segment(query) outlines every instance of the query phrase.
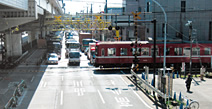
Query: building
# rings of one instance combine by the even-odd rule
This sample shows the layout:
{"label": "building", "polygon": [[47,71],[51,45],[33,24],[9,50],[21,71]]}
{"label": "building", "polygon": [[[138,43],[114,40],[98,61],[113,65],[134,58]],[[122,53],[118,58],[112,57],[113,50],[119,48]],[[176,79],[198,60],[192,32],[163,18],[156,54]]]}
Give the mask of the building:
{"label": "building", "polygon": [[[210,0],[203,0],[199,1],[195,0],[156,0],[157,2],[161,4],[165,11],[166,12],[168,21],[167,22],[167,38],[174,39],[180,39],[183,41],[188,41],[189,39],[189,27],[185,26],[185,25],[188,21],[192,21],[192,38],[197,40],[200,41],[212,41],[212,9],[211,4],[212,6],[212,1]],[[151,0],[123,0],[123,10],[125,13],[136,12],[134,11],[142,12],[141,16],[142,20],[152,20],[155,18],[157,21],[157,38],[159,39],[163,38],[164,34],[164,15],[160,7]],[[146,25],[144,26],[145,32],[145,38],[141,38],[147,40],[147,37],[152,37],[153,35],[153,25],[149,23],[149,24],[145,23],[140,25]]]}

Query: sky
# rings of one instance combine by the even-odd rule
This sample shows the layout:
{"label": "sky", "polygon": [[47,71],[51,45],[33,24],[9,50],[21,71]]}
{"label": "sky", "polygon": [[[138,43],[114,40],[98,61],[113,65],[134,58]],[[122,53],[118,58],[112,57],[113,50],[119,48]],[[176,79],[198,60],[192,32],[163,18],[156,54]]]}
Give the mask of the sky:
{"label": "sky", "polygon": [[[65,5],[66,13],[69,13],[73,15],[74,14],[75,16],[76,12],[81,13],[79,12],[83,13],[84,10],[84,13],[87,13],[87,6],[88,8],[88,12],[90,12],[91,7],[91,3],[93,8],[93,13],[95,13],[99,12],[104,11],[105,4],[106,0],[64,0]],[[122,7],[122,0],[107,0],[108,4],[107,6],[110,7]]]}

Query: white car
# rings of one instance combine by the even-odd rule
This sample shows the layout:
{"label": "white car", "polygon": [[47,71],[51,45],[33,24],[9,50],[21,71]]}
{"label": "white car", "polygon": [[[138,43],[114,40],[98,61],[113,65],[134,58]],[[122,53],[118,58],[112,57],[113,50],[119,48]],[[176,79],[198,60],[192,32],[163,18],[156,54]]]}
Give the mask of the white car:
{"label": "white car", "polygon": [[47,59],[47,64],[58,64],[59,59],[58,61],[58,55],[55,53],[49,53]]}

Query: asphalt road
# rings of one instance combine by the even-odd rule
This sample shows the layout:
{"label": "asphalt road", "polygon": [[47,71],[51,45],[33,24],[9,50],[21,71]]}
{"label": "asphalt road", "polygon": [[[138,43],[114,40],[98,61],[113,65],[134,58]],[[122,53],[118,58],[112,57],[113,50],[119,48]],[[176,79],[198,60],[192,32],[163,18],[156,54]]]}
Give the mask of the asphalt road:
{"label": "asphalt road", "polygon": [[[153,106],[149,99],[143,94],[139,91],[134,91],[135,87],[131,87],[131,82],[126,80],[126,76],[118,74],[114,74],[114,71],[98,71],[94,70],[97,68],[92,67],[89,63],[86,56],[82,53],[80,66],[68,66],[68,59],[65,59],[65,55],[62,55],[61,59],[58,65],[49,65],[45,67],[47,67],[33,96],[28,107],[30,109],[71,109],[69,108],[78,109],[120,109],[125,108],[136,109],[140,108],[145,109],[151,109]],[[62,54],[65,54],[65,45],[62,49]],[[107,72],[107,74],[103,73]]]}
{"label": "asphalt road", "polygon": [[[48,66],[44,74],[34,95],[29,105],[28,109],[71,109],[69,108],[78,109],[106,109],[110,108],[115,109],[125,108],[136,109],[140,108],[147,109],[151,108],[148,99],[144,98],[148,101],[147,102],[136,92],[134,87],[129,87],[130,83],[125,80],[123,75],[112,75],[98,74],[94,74],[94,68],[88,65],[88,61],[84,55],[82,54],[80,66],[71,66],[65,67],[67,64],[65,59],[62,59],[59,65],[52,65]],[[112,73],[114,71],[109,71]]]}

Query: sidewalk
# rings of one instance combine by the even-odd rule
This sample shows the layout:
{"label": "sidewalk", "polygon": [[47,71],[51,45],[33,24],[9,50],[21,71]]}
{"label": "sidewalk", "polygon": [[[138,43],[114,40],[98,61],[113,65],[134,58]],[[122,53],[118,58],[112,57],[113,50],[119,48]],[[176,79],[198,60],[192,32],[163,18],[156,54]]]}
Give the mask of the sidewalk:
{"label": "sidewalk", "polygon": [[196,78],[194,77],[192,81],[191,87],[190,89],[192,93],[188,93],[185,85],[185,79],[177,78],[173,80],[173,89],[177,94],[176,98],[179,99],[179,95],[180,91],[183,97],[184,95],[186,98],[198,101],[200,106],[200,109],[211,109],[212,103],[212,79],[208,78],[203,78],[206,80],[204,81],[200,81],[200,78]]}

